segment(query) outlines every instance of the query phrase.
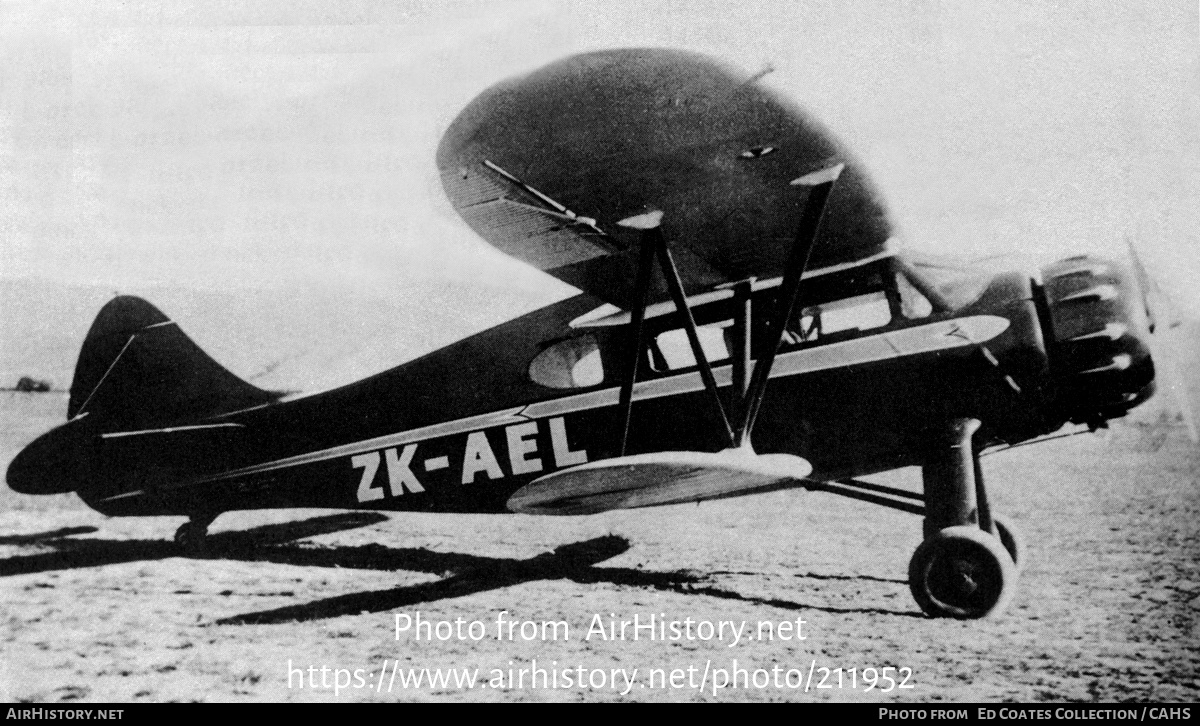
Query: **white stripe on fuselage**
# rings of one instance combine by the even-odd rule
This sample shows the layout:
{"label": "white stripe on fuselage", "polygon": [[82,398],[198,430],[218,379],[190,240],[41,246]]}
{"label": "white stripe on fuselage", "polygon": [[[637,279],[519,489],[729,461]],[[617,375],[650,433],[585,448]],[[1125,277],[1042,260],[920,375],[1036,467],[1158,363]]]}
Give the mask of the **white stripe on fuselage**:
{"label": "white stripe on fuselage", "polygon": [[[770,377],[776,378],[868,363],[978,344],[994,338],[1009,327],[1009,320],[998,316],[980,315],[916,326],[781,354],[777,358]],[[188,484],[213,482],[364,453],[426,440],[619,404],[620,388],[614,387],[544,401],[386,435],[239,469],[208,477]],[[698,371],[639,382],[633,388],[633,400],[638,401],[704,390],[704,384]],[[713,370],[718,387],[732,384],[732,366],[726,365]]]}
{"label": "white stripe on fuselage", "polygon": [[220,424],[192,425],[171,427],[155,429],[151,429],[105,433],[100,435],[102,439],[117,438],[155,434],[167,434],[185,431],[210,430],[220,428],[244,428],[244,424],[232,423],[222,423]]}

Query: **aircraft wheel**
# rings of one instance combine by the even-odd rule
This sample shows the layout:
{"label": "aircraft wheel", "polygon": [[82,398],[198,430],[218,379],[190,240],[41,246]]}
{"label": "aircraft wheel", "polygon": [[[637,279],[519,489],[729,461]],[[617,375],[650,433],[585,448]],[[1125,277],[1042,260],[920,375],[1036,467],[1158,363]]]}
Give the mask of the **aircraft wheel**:
{"label": "aircraft wheel", "polygon": [[190,520],[183,524],[175,531],[174,540],[187,556],[194,557],[203,557],[207,552],[206,534],[207,524]]}
{"label": "aircraft wheel", "polygon": [[992,514],[992,518],[996,535],[1013,561],[1019,573],[1025,567],[1025,547],[1023,539],[1019,532],[1005,516]]}
{"label": "aircraft wheel", "polygon": [[909,583],[912,594],[923,611],[933,617],[951,617],[961,619],[976,619],[1000,614],[1014,594],[1017,576],[1016,567],[999,538],[972,526],[955,526],[941,530],[921,544],[914,553],[909,565]]}

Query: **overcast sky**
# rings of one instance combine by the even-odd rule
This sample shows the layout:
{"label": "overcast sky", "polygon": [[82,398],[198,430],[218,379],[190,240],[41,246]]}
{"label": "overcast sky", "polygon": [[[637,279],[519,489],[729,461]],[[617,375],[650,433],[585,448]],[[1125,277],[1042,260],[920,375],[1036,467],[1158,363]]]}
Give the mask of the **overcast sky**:
{"label": "overcast sky", "polygon": [[442,130],[473,96],[494,82],[570,54],[609,46],[671,46],[711,53],[752,71],[771,64],[766,82],[811,109],[857,153],[882,188],[909,245],[952,255],[1018,250],[1043,261],[1086,250],[1124,254],[1125,236],[1132,236],[1171,295],[1192,315],[1200,315],[1200,63],[1197,1],[1151,2],[706,2],[118,2],[89,0],[77,3],[0,2],[0,276],[92,282],[135,289],[150,282],[213,289],[316,285],[381,294],[417,279],[447,279],[515,289],[540,303],[569,293],[564,286],[489,249],[456,217],[442,193],[433,157]]}

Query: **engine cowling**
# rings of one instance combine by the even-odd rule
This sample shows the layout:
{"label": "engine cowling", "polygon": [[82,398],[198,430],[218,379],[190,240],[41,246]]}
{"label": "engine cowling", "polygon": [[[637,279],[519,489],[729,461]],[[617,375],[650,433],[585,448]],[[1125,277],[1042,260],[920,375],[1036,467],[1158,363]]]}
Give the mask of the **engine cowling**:
{"label": "engine cowling", "polygon": [[1089,256],[1075,256],[1053,263],[1042,270],[1051,344],[1049,348],[1051,372],[1055,380],[1057,406],[1069,421],[1098,426],[1108,419],[1121,416],[1150,397],[1154,391],[1155,370],[1148,341],[1150,333],[1141,291],[1131,270],[1110,260]]}

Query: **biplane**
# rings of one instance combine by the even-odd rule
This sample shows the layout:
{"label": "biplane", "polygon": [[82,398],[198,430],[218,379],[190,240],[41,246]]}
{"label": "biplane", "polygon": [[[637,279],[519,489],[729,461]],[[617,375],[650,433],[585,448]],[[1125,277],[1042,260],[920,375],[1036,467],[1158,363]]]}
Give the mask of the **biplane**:
{"label": "biplane", "polygon": [[[75,491],[92,508],[111,516],[185,515],[175,539],[190,552],[202,553],[207,526],[222,512],[254,508],[317,507],[464,513],[571,515],[740,496],[797,486],[920,514],[925,534],[908,567],[911,590],[921,609],[932,616],[977,618],[1000,612],[1013,593],[1023,556],[1017,533],[990,505],[979,460],[982,452],[1044,437],[1071,423],[1099,427],[1149,398],[1154,389],[1148,320],[1136,273],[1111,260],[1078,255],[1035,270],[992,271],[920,258],[898,248],[885,204],[860,165],[820,123],[748,74],[696,53],[626,48],[573,56],[492,87],[473,100],[447,128],[436,157],[446,194],[467,225],[500,250],[578,288],[581,293],[351,385],[311,395],[284,395],[245,383],[207,356],[171,320],[141,298],[118,296],[104,306],[86,336],[71,385],[67,422],[25,447],[7,469],[8,486],[27,495]],[[921,467],[923,492],[881,486],[861,477],[909,465]]]}

